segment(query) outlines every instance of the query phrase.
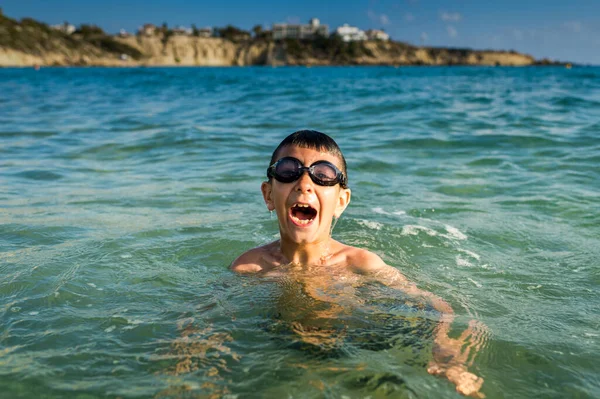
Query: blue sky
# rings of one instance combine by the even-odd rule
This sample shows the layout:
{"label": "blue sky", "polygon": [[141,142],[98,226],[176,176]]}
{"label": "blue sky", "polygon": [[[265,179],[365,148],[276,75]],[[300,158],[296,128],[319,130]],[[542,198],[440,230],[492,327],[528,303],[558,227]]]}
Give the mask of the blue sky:
{"label": "blue sky", "polygon": [[190,26],[193,22],[197,27],[234,25],[247,30],[258,24],[268,27],[277,22],[304,22],[314,16],[333,29],[345,22],[363,29],[383,28],[395,39],[418,45],[514,50],[530,54],[535,57],[600,65],[600,0],[510,0],[496,1],[474,0],[332,0],[306,0],[295,2],[276,2],[240,0],[185,1],[181,0],[105,0],[4,0],[0,3],[5,15],[14,18],[30,17],[52,24],[68,21],[73,24],[94,23],[112,34],[123,28],[131,32],[144,23]]}

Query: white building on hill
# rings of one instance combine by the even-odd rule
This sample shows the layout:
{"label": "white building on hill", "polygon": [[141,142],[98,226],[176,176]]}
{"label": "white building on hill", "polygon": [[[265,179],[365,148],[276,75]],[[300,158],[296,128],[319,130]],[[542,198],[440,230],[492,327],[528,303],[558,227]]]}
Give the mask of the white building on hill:
{"label": "white building on hill", "polygon": [[390,39],[390,37],[385,31],[381,30],[372,29],[366,31],[366,34],[369,40],[379,40],[386,41]]}
{"label": "white building on hill", "polygon": [[51,28],[62,32],[66,34],[70,35],[76,31],[76,27],[73,25],[66,22],[65,23],[56,25],[52,25]]}
{"label": "white building on hill", "polygon": [[319,20],[316,18],[312,18],[309,23],[304,25],[300,24],[292,25],[294,24],[273,24],[272,33],[273,31],[273,39],[314,39],[316,35],[328,36],[329,32],[328,25],[321,25]]}
{"label": "white building on hill", "polygon": [[198,29],[198,36],[208,38],[214,36],[213,29],[214,28],[208,27],[204,27],[206,28],[202,28]]}
{"label": "white building on hill", "polygon": [[365,32],[356,27],[350,26],[347,24],[343,24],[342,26],[337,28],[335,33],[342,38],[343,42],[360,41],[367,40],[367,36]]}
{"label": "white building on hill", "polygon": [[151,24],[144,24],[143,26],[138,28],[138,34],[142,36],[151,36],[155,35],[157,31],[157,27],[155,25]]}
{"label": "white building on hill", "polygon": [[182,26],[177,26],[172,29],[174,35],[183,35],[188,36],[192,35],[192,30],[193,29]]}

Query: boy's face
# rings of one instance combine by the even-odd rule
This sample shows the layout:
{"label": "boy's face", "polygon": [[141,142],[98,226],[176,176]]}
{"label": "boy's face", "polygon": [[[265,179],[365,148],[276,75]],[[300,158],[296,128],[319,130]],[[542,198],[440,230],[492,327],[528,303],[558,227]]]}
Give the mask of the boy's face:
{"label": "boy's face", "polygon": [[[321,186],[312,181],[308,172],[304,172],[298,180],[288,183],[282,183],[273,178],[268,182],[263,182],[261,188],[265,202],[269,210],[275,210],[278,216],[281,236],[282,240],[303,244],[314,243],[329,239],[332,219],[340,216],[350,201],[350,190],[341,188],[339,184],[332,186]],[[341,160],[334,155],[316,150],[294,146],[284,146],[277,155],[277,160],[286,157],[292,157],[297,159],[305,166],[310,166],[318,161],[328,161],[335,165],[338,169],[342,170]]]}

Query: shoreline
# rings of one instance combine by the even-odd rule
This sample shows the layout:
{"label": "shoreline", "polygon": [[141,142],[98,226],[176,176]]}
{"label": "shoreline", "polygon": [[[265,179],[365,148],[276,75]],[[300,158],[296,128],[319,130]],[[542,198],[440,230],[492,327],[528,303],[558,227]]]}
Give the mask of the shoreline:
{"label": "shoreline", "polygon": [[[0,70],[5,69],[43,69],[68,69],[72,68],[81,69],[98,69],[102,68],[113,69],[150,69],[167,68],[182,69],[187,68],[191,69],[204,68],[208,69],[215,68],[258,68],[262,69],[267,68],[344,68],[352,67],[361,68],[390,68],[394,69],[407,68],[539,68],[562,68],[571,69],[562,63],[560,64],[542,64],[520,65],[477,65],[469,64],[429,65],[409,64],[401,65],[379,64],[358,65],[348,64],[312,65],[303,65],[299,64],[293,65],[193,65],[161,65],[157,64],[149,65],[93,65],[95,64],[86,65],[0,65]],[[600,67],[600,65],[586,65],[572,64],[571,68],[593,68]]]}
{"label": "shoreline", "polygon": [[14,20],[0,14],[0,67],[96,66],[101,67],[161,67],[184,66],[194,67],[219,66],[304,66],[308,67],[329,66],[491,66],[573,65],[568,62],[560,62],[547,59],[536,60],[533,56],[510,50],[477,50],[466,48],[433,47],[417,46],[398,41],[367,40],[345,42],[339,37],[318,37],[314,39],[283,39],[247,38],[242,40],[219,37],[205,37],[171,34],[137,35],[107,35],[100,29],[87,29],[78,33],[68,34],[31,19]]}

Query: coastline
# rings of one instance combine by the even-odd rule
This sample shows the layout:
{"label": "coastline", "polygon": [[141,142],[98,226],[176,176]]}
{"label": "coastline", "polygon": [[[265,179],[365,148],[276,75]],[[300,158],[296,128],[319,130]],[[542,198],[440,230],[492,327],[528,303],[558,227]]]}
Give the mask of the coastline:
{"label": "coastline", "polygon": [[0,67],[94,66],[109,67],[164,66],[389,66],[448,66],[452,65],[497,66],[568,65],[546,59],[537,61],[533,56],[512,51],[492,50],[476,50],[460,48],[422,47],[396,41],[371,40],[347,42],[335,37],[319,37],[309,40],[287,39],[278,40],[259,38],[232,39],[219,37],[204,37],[170,34],[112,36],[95,30],[69,35],[32,19],[25,19],[19,22],[0,14]]}
{"label": "coastline", "polygon": [[528,66],[541,64],[530,55],[504,51],[416,47],[396,42],[364,42],[359,44],[360,53],[355,55],[341,56],[316,50],[311,47],[311,43],[300,43],[303,47],[289,41],[276,42],[272,41],[250,41],[237,43],[219,38],[174,37],[164,41],[157,37],[135,37],[121,38],[115,37],[114,40],[137,50],[143,55],[137,60],[124,53],[114,53],[84,48],[76,51],[60,45],[50,50],[37,51],[0,47],[0,66],[8,67],[51,66],[245,66],[261,65],[270,66],[328,66],[339,65],[390,66],[427,65],[434,66],[453,65],[508,66]]}

